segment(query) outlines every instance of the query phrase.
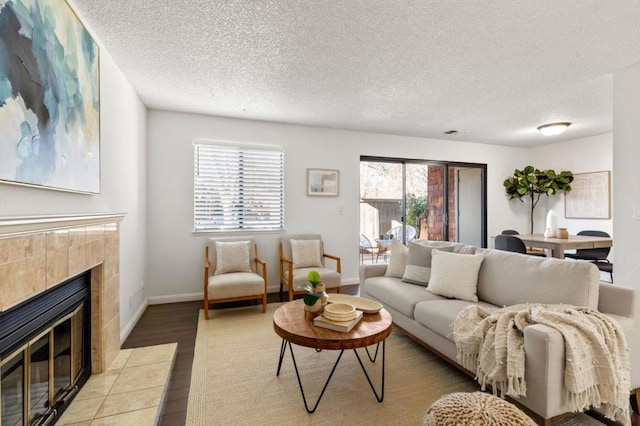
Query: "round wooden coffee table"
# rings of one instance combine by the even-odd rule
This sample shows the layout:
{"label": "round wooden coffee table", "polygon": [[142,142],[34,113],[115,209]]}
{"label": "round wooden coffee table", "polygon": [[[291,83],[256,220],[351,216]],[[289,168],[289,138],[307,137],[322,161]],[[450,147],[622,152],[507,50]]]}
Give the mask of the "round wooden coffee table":
{"label": "round wooden coffee table", "polygon": [[[350,332],[341,332],[314,326],[312,321],[305,318],[303,300],[296,300],[283,305],[276,310],[273,318],[274,330],[282,339],[277,375],[279,375],[287,347],[289,348],[306,410],[310,413],[315,412],[321,399],[345,350],[353,350],[376,398],[379,402],[383,401],[384,393],[385,339],[392,333],[392,317],[384,308],[373,314],[364,314],[362,319]],[[316,402],[311,409],[307,403],[291,343],[301,346],[322,350],[340,350],[339,355]],[[382,343],[381,391],[379,396],[356,349],[364,348],[370,361],[374,363],[377,358],[380,343]],[[373,357],[369,351],[370,345],[377,345]]]}

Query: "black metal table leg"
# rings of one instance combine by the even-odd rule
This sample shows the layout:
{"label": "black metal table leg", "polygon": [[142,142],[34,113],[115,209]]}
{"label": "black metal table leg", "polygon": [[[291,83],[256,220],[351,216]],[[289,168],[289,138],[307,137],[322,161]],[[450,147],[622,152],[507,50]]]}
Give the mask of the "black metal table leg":
{"label": "black metal table leg", "polygon": [[277,373],[276,375],[279,376],[282,364],[286,349],[286,343],[287,343],[285,339],[283,339],[281,345],[279,360],[278,364]]}
{"label": "black metal table leg", "polygon": [[[382,402],[384,398],[385,371],[385,342],[387,341],[382,341],[382,357],[381,388],[381,392],[379,396],[371,380],[361,359],[359,355],[355,349],[353,350],[363,371],[368,382],[378,402]],[[377,357],[378,350],[380,342],[378,344],[374,358],[372,360],[369,354],[368,348],[365,347],[367,353],[371,362],[374,362]]]}
{"label": "black metal table leg", "polygon": [[319,404],[330,381],[341,358],[345,350],[341,350],[335,363],[321,391],[315,404],[312,409],[310,409],[307,402],[306,397],[301,380],[292,348],[291,343],[287,341],[292,358],[299,386],[302,396],[306,411],[311,414],[315,412]]}
{"label": "black metal table leg", "polygon": [[376,350],[374,354],[373,358],[372,358],[370,353],[369,352],[368,347],[365,347],[365,350],[368,356],[369,360],[373,363],[376,361],[380,344],[379,342],[376,346]]}
{"label": "black metal table leg", "polygon": [[[341,350],[322,389],[313,407],[309,408],[297,365],[291,343],[283,339],[281,346],[277,372],[277,376],[279,376],[287,345],[291,354],[297,379],[302,396],[306,411],[311,414],[315,412],[340,361],[345,350]],[[381,392],[379,396],[356,349],[353,350],[365,376],[378,402],[382,402],[384,398],[385,363],[385,341],[382,342],[382,360],[381,383]],[[369,360],[373,363],[376,361],[380,344],[378,342],[375,353],[372,359],[367,347],[365,347]]]}

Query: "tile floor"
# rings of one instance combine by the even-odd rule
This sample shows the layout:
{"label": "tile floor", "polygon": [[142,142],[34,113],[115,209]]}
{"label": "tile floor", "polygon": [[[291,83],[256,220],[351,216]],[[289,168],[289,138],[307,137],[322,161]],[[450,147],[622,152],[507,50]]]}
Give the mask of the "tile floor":
{"label": "tile floor", "polygon": [[177,342],[161,345],[121,350],[116,358],[105,373],[92,375],[56,424],[61,425],[86,426],[130,425],[143,426],[157,424],[162,408],[177,350]]}

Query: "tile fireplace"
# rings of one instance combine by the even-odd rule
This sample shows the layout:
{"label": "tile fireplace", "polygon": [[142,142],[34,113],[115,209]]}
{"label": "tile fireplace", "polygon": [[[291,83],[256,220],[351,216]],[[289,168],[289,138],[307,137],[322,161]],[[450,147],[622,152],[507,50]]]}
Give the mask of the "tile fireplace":
{"label": "tile fireplace", "polygon": [[[56,417],[50,415],[53,408],[72,398],[77,390],[76,386],[87,380],[88,375],[104,372],[120,351],[119,295],[119,224],[124,216],[120,214],[18,218],[0,218],[0,365],[3,380],[0,390],[0,425],[44,425]],[[35,323],[28,319],[26,325],[20,323],[37,311]],[[25,394],[17,391],[23,388],[28,389]]]}

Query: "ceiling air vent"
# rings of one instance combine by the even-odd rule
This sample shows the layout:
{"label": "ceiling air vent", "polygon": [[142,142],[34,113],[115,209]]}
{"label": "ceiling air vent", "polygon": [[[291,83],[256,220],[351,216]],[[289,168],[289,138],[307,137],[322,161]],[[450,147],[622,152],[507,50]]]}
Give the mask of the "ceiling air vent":
{"label": "ceiling air vent", "polygon": [[449,135],[453,135],[458,133],[458,131],[456,130],[448,130],[450,131],[445,131],[444,134]]}

